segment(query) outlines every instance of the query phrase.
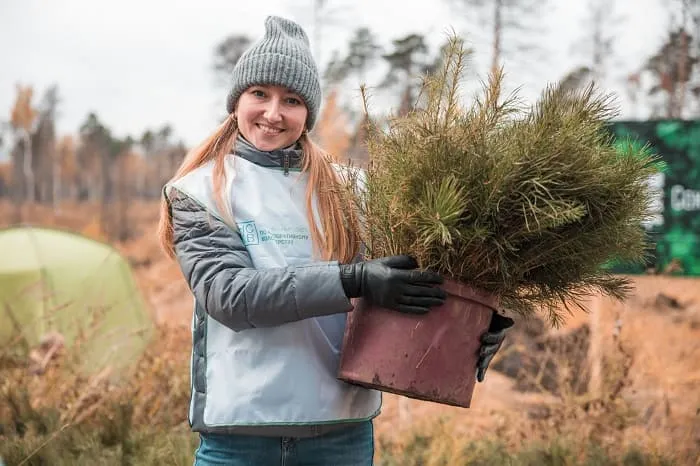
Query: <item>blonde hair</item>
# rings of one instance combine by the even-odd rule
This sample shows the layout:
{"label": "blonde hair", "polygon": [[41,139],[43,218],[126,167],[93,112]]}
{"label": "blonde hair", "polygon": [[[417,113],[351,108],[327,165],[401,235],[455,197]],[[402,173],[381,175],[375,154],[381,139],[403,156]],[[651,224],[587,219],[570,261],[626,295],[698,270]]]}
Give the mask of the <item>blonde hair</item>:
{"label": "blonde hair", "polygon": [[[305,130],[299,140],[302,151],[302,172],[308,173],[308,182],[305,196],[308,222],[315,255],[323,260],[337,260],[341,262],[350,262],[357,254],[360,248],[359,223],[355,204],[349,196],[346,187],[341,186],[341,182],[333,165],[333,158],[312,141]],[[213,176],[213,188],[216,204],[220,211],[225,212],[225,204],[223,198],[223,188],[226,184],[226,173],[224,167],[225,157],[232,152],[238,133],[237,119],[231,114],[222,125],[200,145],[188,153],[170,182],[177,180],[210,161],[214,161]],[[164,193],[161,201],[158,234],[160,245],[169,257],[175,258],[173,224],[168,200]],[[314,214],[314,199],[318,209],[319,227]]]}

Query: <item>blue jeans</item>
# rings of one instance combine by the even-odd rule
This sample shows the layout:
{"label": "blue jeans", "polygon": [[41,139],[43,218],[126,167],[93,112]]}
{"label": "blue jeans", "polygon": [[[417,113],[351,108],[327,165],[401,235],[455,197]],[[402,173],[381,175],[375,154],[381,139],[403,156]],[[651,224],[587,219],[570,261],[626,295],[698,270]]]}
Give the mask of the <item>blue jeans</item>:
{"label": "blue jeans", "polygon": [[317,437],[307,438],[281,437],[267,437],[243,435],[207,434],[200,434],[200,445],[195,454],[195,466],[369,466],[373,464],[374,445],[372,421],[364,421],[356,425]]}

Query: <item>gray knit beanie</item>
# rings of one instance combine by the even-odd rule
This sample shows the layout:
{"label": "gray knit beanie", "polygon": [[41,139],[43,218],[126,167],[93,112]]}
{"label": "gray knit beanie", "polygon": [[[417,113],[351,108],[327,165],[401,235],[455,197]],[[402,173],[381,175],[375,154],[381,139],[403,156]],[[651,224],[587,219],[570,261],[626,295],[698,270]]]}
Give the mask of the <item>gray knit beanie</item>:
{"label": "gray knit beanie", "polygon": [[302,98],[308,110],[307,129],[311,130],[315,123],[321,103],[321,91],[317,67],[311,53],[308,37],[299,24],[277,16],[269,16],[265,21],[265,36],[244,52],[234,68],[232,76],[232,87],[227,100],[227,110],[229,114],[233,112],[239,97],[249,87],[255,85],[274,85],[283,86],[292,90]]}

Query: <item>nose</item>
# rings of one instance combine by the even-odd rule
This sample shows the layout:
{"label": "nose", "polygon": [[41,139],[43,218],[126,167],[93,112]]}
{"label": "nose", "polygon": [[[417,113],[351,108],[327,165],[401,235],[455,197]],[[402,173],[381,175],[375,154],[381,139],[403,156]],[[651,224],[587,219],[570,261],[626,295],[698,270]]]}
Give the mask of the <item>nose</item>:
{"label": "nose", "polygon": [[282,120],[281,109],[281,103],[278,97],[274,97],[269,100],[265,109],[264,117],[271,123],[277,123]]}

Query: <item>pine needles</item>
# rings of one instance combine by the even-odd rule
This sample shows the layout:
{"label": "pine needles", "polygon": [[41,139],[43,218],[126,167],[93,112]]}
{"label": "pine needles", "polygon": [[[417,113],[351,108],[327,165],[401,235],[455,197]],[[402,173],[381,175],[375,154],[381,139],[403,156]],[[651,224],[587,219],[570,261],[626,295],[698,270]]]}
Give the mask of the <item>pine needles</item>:
{"label": "pine needles", "polygon": [[604,265],[614,261],[643,261],[645,238],[641,223],[649,214],[650,195],[645,181],[656,171],[656,159],[647,148],[628,144],[620,149],[606,130],[607,123],[616,113],[610,96],[599,95],[592,86],[582,91],[563,90],[553,85],[545,90],[532,108],[523,107],[516,94],[502,98],[502,71],[491,76],[479,95],[469,107],[459,105],[459,83],[465,67],[465,52],[461,41],[453,36],[444,56],[442,69],[424,79],[419,105],[409,115],[392,118],[384,128],[370,121],[368,146],[371,162],[366,181],[366,195],[361,206],[368,248],[374,257],[403,253],[413,254],[423,267],[436,270],[448,277],[497,294],[505,308],[525,314],[541,309],[555,325],[562,318],[561,309],[581,305],[587,295],[600,292],[622,300],[630,287],[626,279],[606,273]]}

